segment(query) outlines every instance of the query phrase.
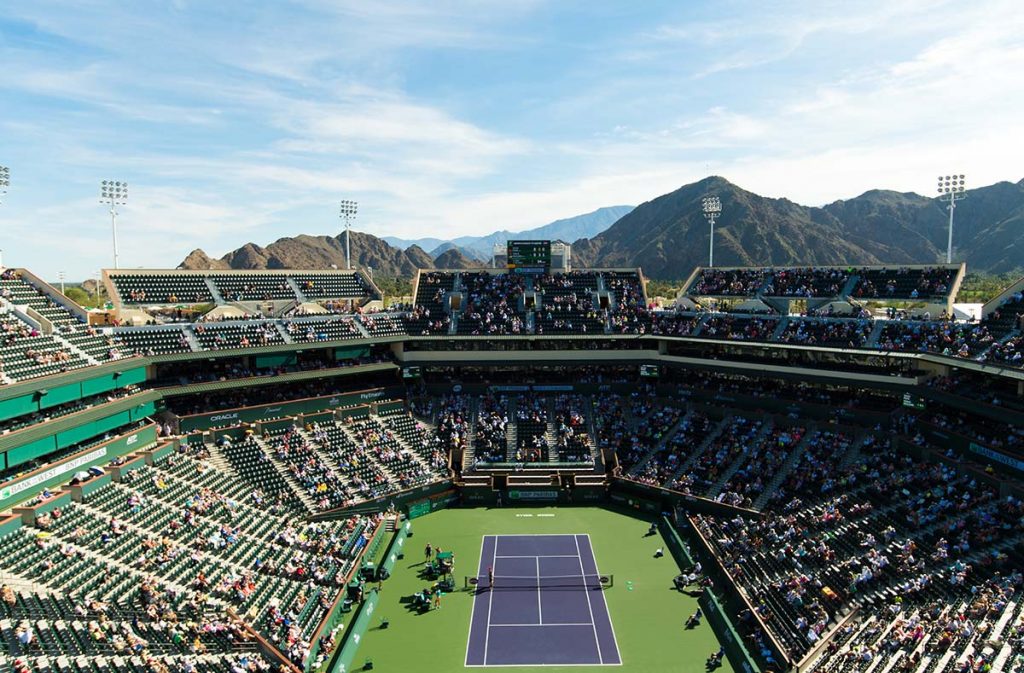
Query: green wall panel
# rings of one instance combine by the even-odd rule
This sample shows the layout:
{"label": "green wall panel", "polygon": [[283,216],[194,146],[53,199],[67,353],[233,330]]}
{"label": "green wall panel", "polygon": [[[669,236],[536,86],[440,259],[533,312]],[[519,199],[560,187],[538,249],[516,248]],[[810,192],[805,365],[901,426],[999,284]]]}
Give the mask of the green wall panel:
{"label": "green wall panel", "polygon": [[120,381],[115,381],[114,374],[109,374],[103,376],[86,380],[81,382],[81,392],[82,396],[89,396],[105,392],[121,385]]}
{"label": "green wall panel", "polygon": [[132,384],[138,384],[143,383],[146,379],[146,367],[138,367],[121,373],[121,375],[115,379],[116,381],[117,387],[123,387]]}
{"label": "green wall panel", "polygon": [[66,403],[79,400],[81,397],[81,389],[80,385],[76,383],[47,389],[47,394],[40,397],[39,406],[42,408],[47,408]]}
{"label": "green wall panel", "polygon": [[1,421],[27,414],[38,410],[38,404],[33,393],[28,395],[22,396],[0,401],[0,421]]}
{"label": "green wall panel", "polygon": [[30,460],[54,451],[56,449],[54,437],[50,436],[13,449],[7,452],[7,463],[8,467],[14,467]]}
{"label": "green wall panel", "polygon": [[155,403],[149,402],[129,410],[131,421],[135,421],[154,414],[156,411]]}
{"label": "green wall panel", "polygon": [[57,448],[64,448],[90,439],[96,435],[95,429],[95,422],[90,422],[57,434],[56,436]]}

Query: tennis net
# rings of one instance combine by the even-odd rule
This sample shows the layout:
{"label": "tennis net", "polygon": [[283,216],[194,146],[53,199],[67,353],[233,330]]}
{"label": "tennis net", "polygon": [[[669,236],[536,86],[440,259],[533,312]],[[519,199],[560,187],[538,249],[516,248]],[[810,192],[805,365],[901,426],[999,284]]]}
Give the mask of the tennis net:
{"label": "tennis net", "polygon": [[600,590],[614,586],[614,576],[609,574],[590,574],[584,575],[537,576],[533,575],[523,576],[494,576],[492,585],[487,575],[465,577],[464,586],[468,588],[503,590],[534,590],[538,589],[553,590]]}

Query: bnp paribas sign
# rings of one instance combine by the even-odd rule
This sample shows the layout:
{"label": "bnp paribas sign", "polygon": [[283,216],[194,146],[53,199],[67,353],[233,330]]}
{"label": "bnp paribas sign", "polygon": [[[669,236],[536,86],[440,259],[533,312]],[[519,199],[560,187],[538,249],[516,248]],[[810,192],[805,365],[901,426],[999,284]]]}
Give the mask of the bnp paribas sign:
{"label": "bnp paribas sign", "polygon": [[73,472],[107,456],[107,447],[105,446],[58,465],[49,468],[15,483],[6,486],[0,489],[0,504],[26,491],[36,488],[68,473]]}

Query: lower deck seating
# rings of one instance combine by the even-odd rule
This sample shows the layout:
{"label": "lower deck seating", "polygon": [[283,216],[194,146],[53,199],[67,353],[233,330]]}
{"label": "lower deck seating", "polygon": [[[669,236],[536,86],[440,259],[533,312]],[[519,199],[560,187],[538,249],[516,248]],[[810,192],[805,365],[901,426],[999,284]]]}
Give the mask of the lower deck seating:
{"label": "lower deck seating", "polygon": [[312,639],[327,612],[359,566],[361,554],[380,527],[380,516],[354,516],[328,522],[310,523],[294,519],[291,510],[264,501],[259,492],[220,472],[207,461],[208,453],[202,447],[188,446],[162,461],[126,474],[124,481],[96,488],[80,503],[67,504],[37,517],[36,523],[0,538],[6,580],[34,588],[16,591],[5,585],[0,603],[0,629],[6,646],[0,662],[18,660],[31,671],[177,671],[187,659],[202,671],[271,670],[270,659],[258,653],[251,629],[280,650],[282,656],[301,666],[307,663]]}

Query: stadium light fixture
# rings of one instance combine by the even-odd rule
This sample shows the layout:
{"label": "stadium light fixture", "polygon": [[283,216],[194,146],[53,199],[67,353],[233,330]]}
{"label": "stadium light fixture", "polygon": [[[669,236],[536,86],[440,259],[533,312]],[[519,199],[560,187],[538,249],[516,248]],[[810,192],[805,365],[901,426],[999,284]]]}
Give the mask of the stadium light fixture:
{"label": "stadium light fixture", "polygon": [[61,294],[64,295],[66,294],[65,289],[65,285],[66,273],[63,271],[58,271],[58,277],[60,282],[61,290]]}
{"label": "stadium light fixture", "polygon": [[116,218],[117,218],[117,206],[126,204],[128,199],[128,183],[123,181],[103,180],[100,185],[100,204],[109,205],[112,225],[113,244],[114,268],[118,268],[119,259]]}
{"label": "stadium light fixture", "polygon": [[715,220],[719,217],[722,211],[721,199],[717,196],[707,196],[702,199],[702,209],[705,217],[708,221],[710,225],[709,250],[709,267],[713,267],[714,229]]}
{"label": "stadium light fixture", "polygon": [[347,200],[342,200],[340,204],[340,210],[339,215],[344,223],[346,235],[346,268],[351,270],[350,243],[350,233],[351,223],[357,214],[358,206],[357,201]]}
{"label": "stadium light fixture", "polygon": [[947,253],[946,261],[948,265],[952,263],[952,249],[953,233],[954,211],[956,206],[956,202],[962,200],[966,197],[965,188],[965,174],[938,176],[938,191],[940,195],[940,200],[948,200],[949,219]]}
{"label": "stadium light fixture", "polygon": [[0,203],[2,203],[2,196],[6,193],[10,183],[10,169],[6,166],[0,166]]}
{"label": "stadium light fixture", "polygon": [[[2,196],[6,193],[10,183],[10,168],[5,166],[0,166],[0,203],[3,203]],[[0,250],[0,269],[4,268],[2,260],[2,250]]]}

